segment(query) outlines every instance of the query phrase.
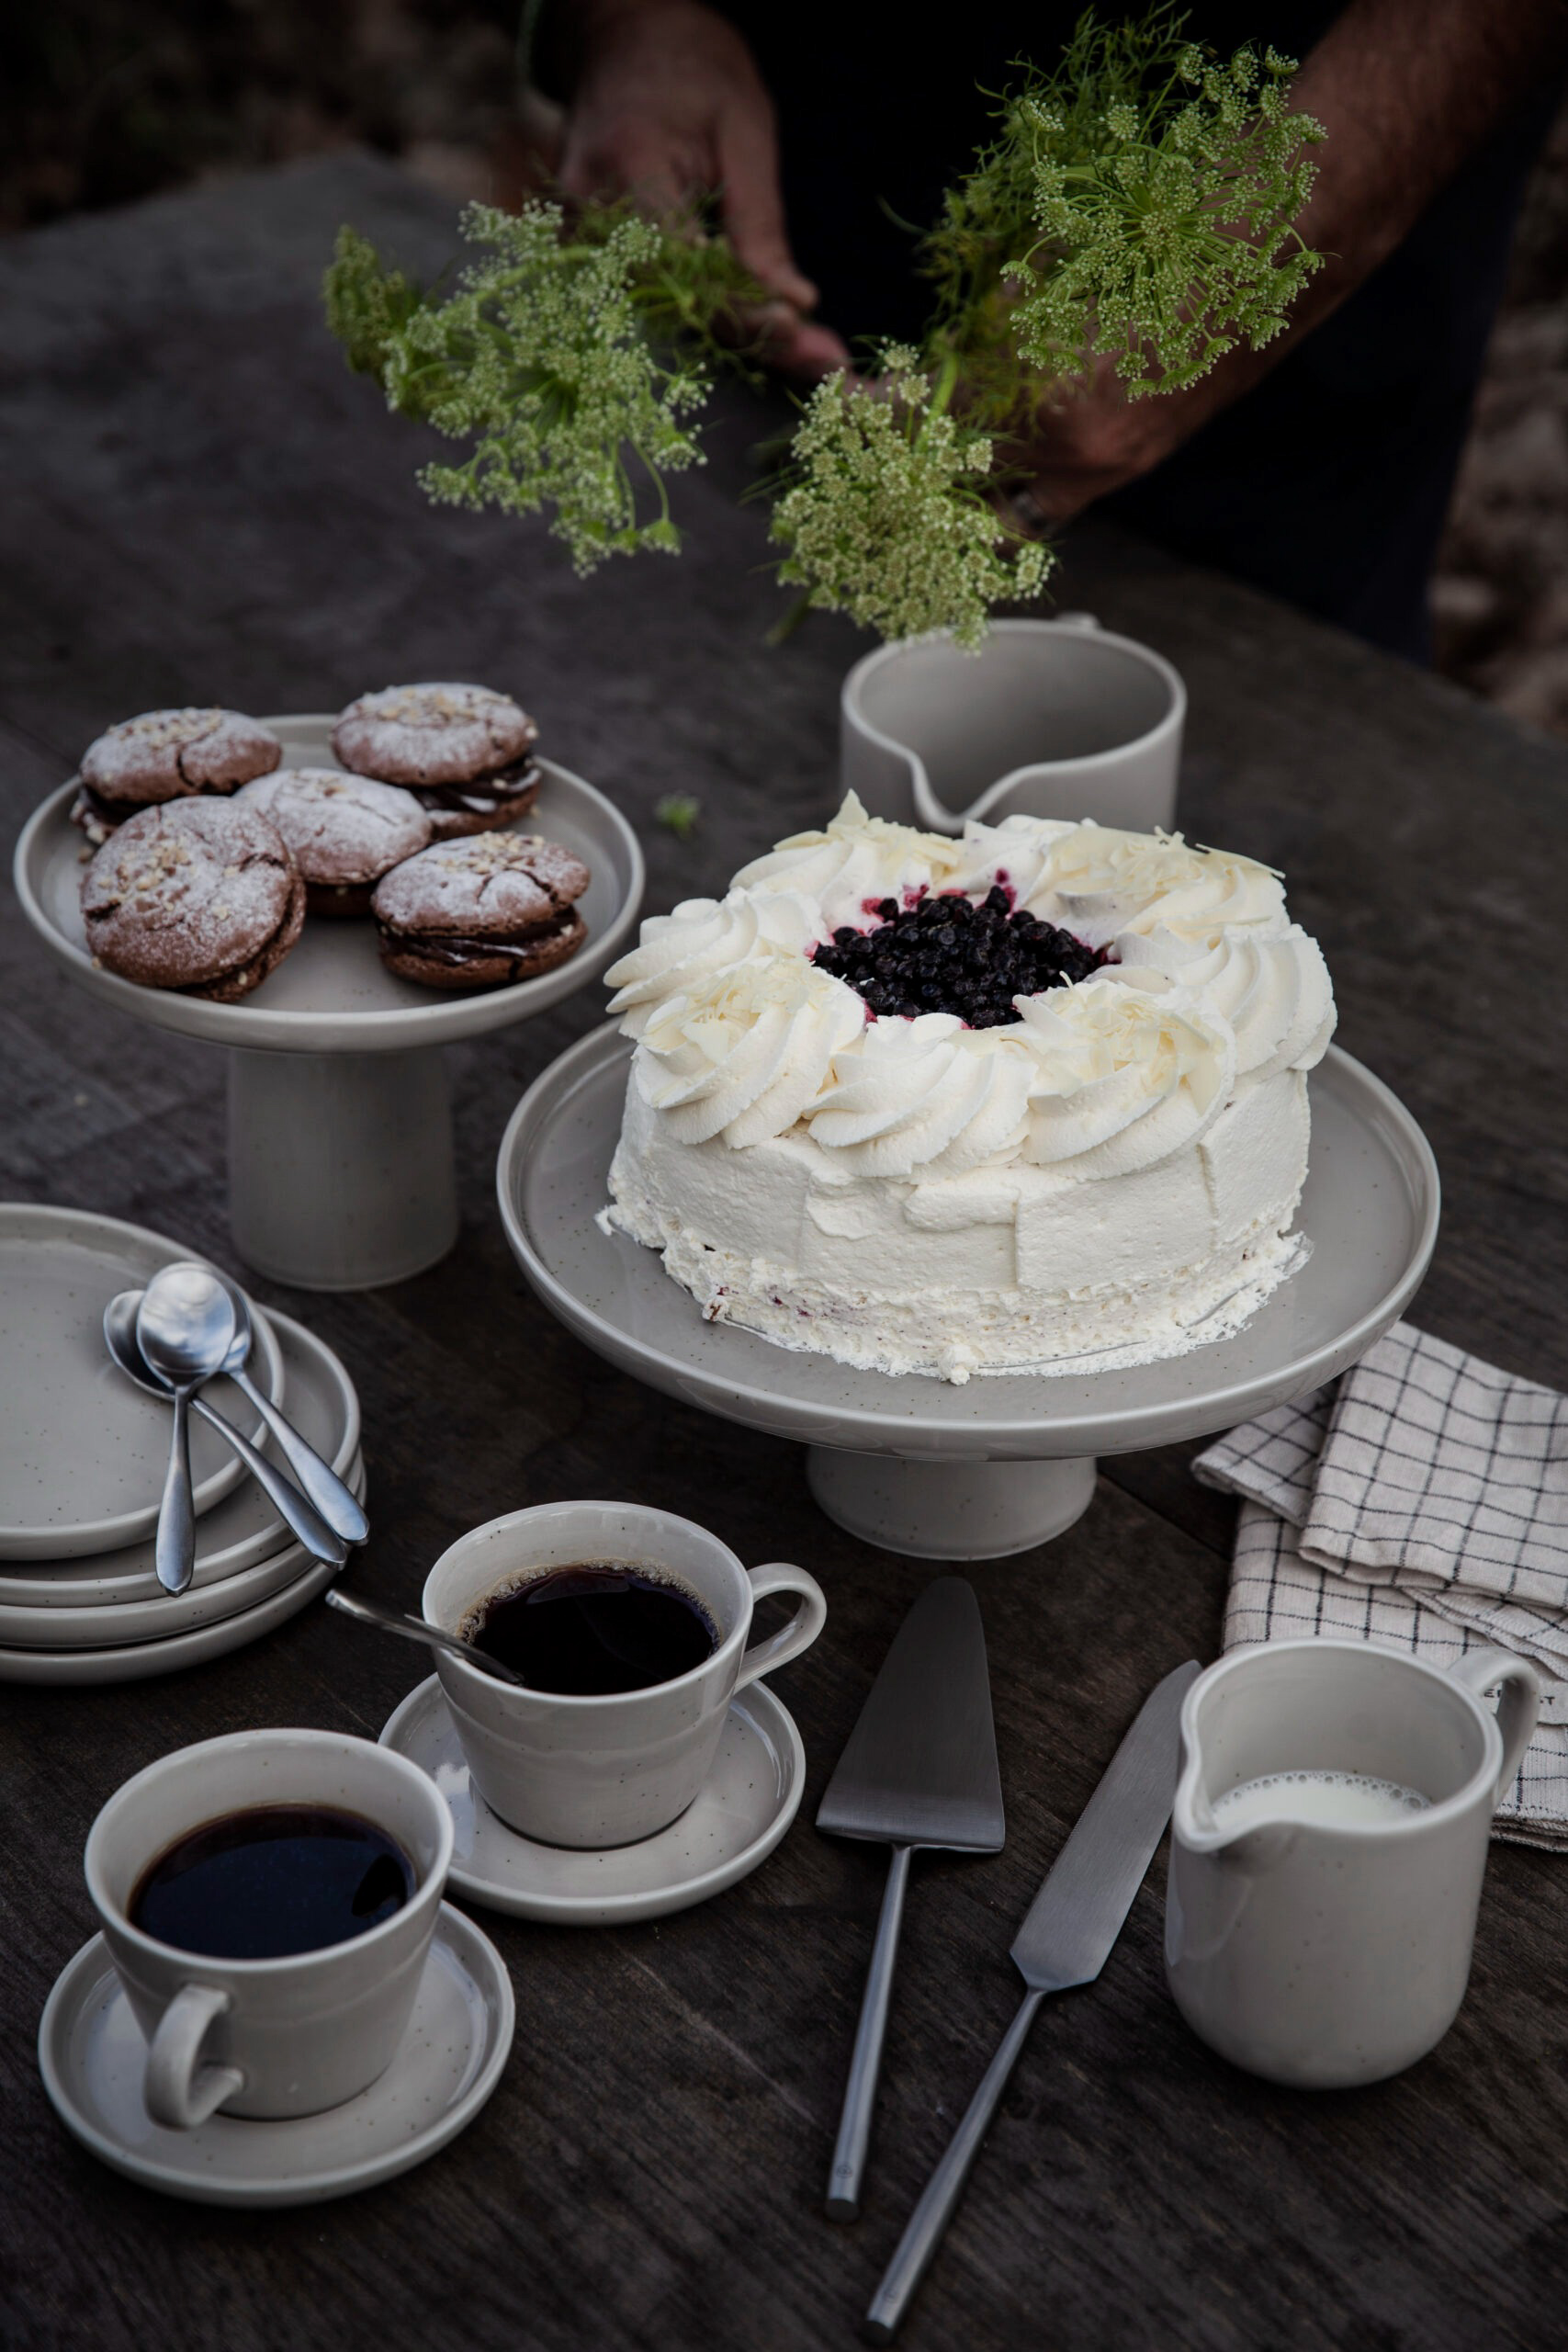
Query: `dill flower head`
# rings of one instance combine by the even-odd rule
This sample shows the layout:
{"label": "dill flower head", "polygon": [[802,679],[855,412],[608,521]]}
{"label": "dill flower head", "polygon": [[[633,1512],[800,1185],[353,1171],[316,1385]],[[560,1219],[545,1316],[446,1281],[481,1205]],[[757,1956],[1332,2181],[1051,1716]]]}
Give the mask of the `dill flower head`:
{"label": "dill flower head", "polygon": [[888,345],[881,355],[882,380],[868,387],[837,372],[815,388],[793,442],[789,482],[774,510],[771,537],[788,549],[779,577],[804,588],[809,606],[840,611],[888,639],[949,628],[966,650],[978,646],[992,604],[1038,595],[1050,567],[1050,551],[1035,542],[1019,541],[1010,562],[1003,551],[1004,528],[987,489],[996,470],[990,438],[945,412],[911,349]]}
{"label": "dill flower head", "polygon": [[1141,28],[1080,28],[1059,72],[1009,105],[1002,132],[1013,185],[1028,190],[1031,232],[1002,264],[1001,277],[1016,292],[1012,330],[1021,359],[1047,377],[1082,374],[1096,353],[1117,354],[1117,371],[1132,395],[1175,390],[1193,383],[1240,341],[1259,349],[1284,328],[1290,307],[1322,258],[1307,250],[1292,228],[1316,176],[1307,152],[1324,134],[1315,120],[1288,107],[1292,60],[1243,47],[1224,66],[1190,44],[1177,44],[1156,17]]}
{"label": "dill flower head", "polygon": [[[379,375],[390,406],[473,447],[463,462],[426,464],[419,480],[434,500],[521,514],[550,510],[552,532],[565,542],[579,572],[591,571],[605,556],[647,548],[679,549],[679,535],[670,517],[663,477],[704,461],[690,419],[708,395],[705,373],[689,359],[649,345],[639,313],[640,281],[664,258],[665,232],[629,214],[613,220],[597,239],[564,238],[561,208],[536,200],[514,216],[475,204],[463,214],[464,237],[490,251],[462,271],[457,293],[444,302],[402,300],[406,281],[381,272],[362,239],[344,247],[328,287],[329,313],[354,358]],[[652,495],[658,512],[641,521],[638,503]]]}

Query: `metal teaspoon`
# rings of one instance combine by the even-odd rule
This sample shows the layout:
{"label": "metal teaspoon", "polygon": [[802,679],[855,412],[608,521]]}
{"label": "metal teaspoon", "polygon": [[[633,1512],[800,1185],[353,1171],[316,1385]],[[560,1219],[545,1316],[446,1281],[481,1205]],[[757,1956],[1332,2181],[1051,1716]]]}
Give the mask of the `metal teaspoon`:
{"label": "metal teaspoon", "polygon": [[[308,1499],[251,1445],[248,1440],[197,1391],[194,1382],[185,1383],[188,1403],[216,1429],[246,1466],[293,1533],[316,1558],[341,1566],[347,1554],[347,1544],[325,1524]],[[168,1399],[178,1395],[173,1381],[155,1372],[138,1340],[139,1311],[145,1294],[130,1291],[118,1294],[105,1311],[104,1330],[111,1356],[124,1374],[150,1393]],[[188,1570],[182,1583],[170,1586],[163,1574],[162,1555],[155,1548],[160,1579],[168,1590],[182,1590],[191,1578]],[[194,1520],[190,1531],[191,1557],[194,1562]]]}
{"label": "metal teaspoon", "polygon": [[511,1668],[460,1637],[447,1634],[410,1614],[389,1611],[337,1587],[333,1587],[324,1595],[328,1604],[360,1622],[457,1657],[482,1672],[517,1688],[528,1688],[523,1678]]}
{"label": "metal teaspoon", "polygon": [[348,1487],[249,1376],[246,1364],[253,1344],[253,1326],[248,1303],[239,1289],[220,1277],[210,1277],[227,1295],[234,1311],[234,1336],[219,1369],[227,1375],[262,1417],[307,1497],[329,1526],[349,1544],[355,1545],[365,1543],[369,1532],[367,1516]]}

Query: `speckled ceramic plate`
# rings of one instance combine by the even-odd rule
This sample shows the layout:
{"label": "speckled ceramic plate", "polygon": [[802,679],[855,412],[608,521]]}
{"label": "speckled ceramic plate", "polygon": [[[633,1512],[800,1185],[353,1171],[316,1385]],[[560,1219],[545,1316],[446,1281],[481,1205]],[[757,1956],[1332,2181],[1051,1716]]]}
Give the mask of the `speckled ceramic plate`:
{"label": "speckled ceramic plate", "polygon": [[[96,1607],[63,1610],[0,1606],[0,1643],[10,1648],[47,1651],[102,1651],[160,1643],[239,1615],[295,1583],[310,1564],[310,1555],[281,1529],[274,1551],[244,1568],[219,1581],[195,1584],[177,1595],[157,1590],[152,1596]],[[362,1459],[356,1454],[344,1475],[353,1493],[363,1500],[366,1482]]]}
{"label": "speckled ceramic plate", "polygon": [[654,1251],[595,1224],[619,1127],[631,1046],[611,1026],[594,1032],[561,1055],[525,1093],[506,1130],[498,1159],[498,1196],[510,1243],[531,1285],[573,1331],[614,1363],[686,1402],[810,1445],[931,1460],[1041,1461],[1140,1450],[1227,1428],[1326,1381],[1358,1360],[1402,1313],[1419,1285],[1436,1241],[1440,1193],[1435,1159],[1417,1125],[1386,1086],[1337,1047],[1311,1075],[1312,1158],[1298,1221],[1313,1253],[1238,1333],[1174,1359],[1129,1369],[976,1376],[964,1385],[852,1368],[820,1353],[790,1351],[736,1326],[707,1322]]}
{"label": "speckled ceramic plate", "polygon": [[584,1851],[536,1844],[508,1826],[487,1808],[474,1789],[438,1679],[433,1676],[408,1695],[384,1726],[379,1740],[416,1763],[434,1779],[453,1815],[457,1841],[448,1884],[467,1898],[499,1911],[558,1925],[594,1926],[623,1924],[666,1916],[703,1902],[754,1871],[779,1844],[796,1815],[805,1785],[805,1753],[796,1725],[780,1701],[761,1683],[752,1683],[732,1702],[710,1779],[680,1820],[654,1837],[604,1851]]}
{"label": "speckled ceramic plate", "polygon": [[147,2048],[101,1936],[95,1936],[65,1968],[49,1997],[39,2030],[39,2064],[49,2098],[69,2131],[106,2164],[144,2186],[192,2201],[233,2207],[275,2208],[323,2202],[393,2177],[423,2161],[460,2132],[492,2094],[515,2033],[514,2001],[507,1970],[489,1939],[458,1911],[443,1903],[406,2037],[388,2071],[359,2097],[323,2113],[299,2119],[255,2120],[218,2115],[191,2132],[164,2129],[150,2120],[141,2096]]}
{"label": "speckled ceramic plate", "polygon": [[250,1644],[307,1607],[342,1570],[332,1563],[311,1561],[299,1545],[295,1548],[299,1571],[283,1588],[223,1619],[160,1638],[94,1647],[0,1647],[0,1681],[60,1687],[108,1685],[148,1679],[205,1662]]}
{"label": "speckled ceramic plate", "polygon": [[[104,1309],[119,1290],[142,1286],[161,1266],[200,1255],[183,1244],[128,1223],[80,1210],[6,1202],[0,1209],[0,1559],[68,1559],[114,1550],[151,1535],[155,1528],[170,1443],[171,1408],[128,1381],[108,1358],[102,1328]],[[240,1485],[243,1466],[210,1428],[192,1416],[190,1447],[197,1513],[202,1515]],[[286,1401],[285,1372],[278,1344],[258,1309],[253,1375],[276,1403]],[[229,1382],[211,1383],[212,1402],[254,1441],[264,1433],[254,1411]]]}
{"label": "speckled ceramic plate", "polygon": [[[156,1580],[153,1536],[132,1545],[80,1558],[42,1563],[0,1561],[0,1642],[14,1640],[13,1611],[93,1613],[124,1604],[170,1600]],[[313,1446],[345,1477],[358,1457],[361,1413],[353,1384],[337,1355],[303,1326],[275,1310],[266,1317],[281,1349],[290,1419]],[[293,1540],[256,1482],[248,1478],[197,1522],[193,1591],[240,1577],[259,1563],[270,1561]],[[264,1433],[260,1449],[278,1460],[274,1442]],[[63,1633],[47,1636],[63,1643]]]}
{"label": "speckled ceramic plate", "polygon": [[[79,985],[133,1016],[166,1028],[233,1046],[319,1052],[418,1047],[497,1029],[541,1012],[596,978],[624,945],[635,923],[646,876],[640,848],[627,821],[605,797],[573,773],[541,759],[541,789],[534,809],[517,820],[516,830],[540,832],[582,857],[592,877],[579,907],[589,934],[577,955],[553,970],[514,986],[468,994],[433,990],[392,976],[379,958],[374,922],[342,919],[308,920],[298,945],[260,987],[238,1004],[219,1004],[175,991],[144,988],[95,966],[86,949],[79,906],[85,842],[67,814],[77,786],[73,778],[39,806],[18,841],[14,876],[24,912],[51,952]],[[285,765],[338,766],[329,741],[333,713],[266,717],[265,721],[285,742]]]}

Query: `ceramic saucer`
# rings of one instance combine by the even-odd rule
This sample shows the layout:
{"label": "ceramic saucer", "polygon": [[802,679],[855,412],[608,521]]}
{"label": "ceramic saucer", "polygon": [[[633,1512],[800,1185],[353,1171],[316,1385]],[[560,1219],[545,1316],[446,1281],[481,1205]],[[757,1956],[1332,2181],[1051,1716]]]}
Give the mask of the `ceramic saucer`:
{"label": "ceramic saucer", "polygon": [[535,1843],[503,1824],[475,1792],[438,1679],[433,1676],[408,1695],[384,1726],[379,1740],[412,1760],[434,1779],[452,1813],[457,1841],[448,1884],[464,1896],[499,1911],[558,1925],[595,1926],[629,1923],[661,1917],[703,1902],[754,1871],[780,1842],[798,1811],[804,1786],[806,1758],[797,1727],[781,1702],[761,1683],[751,1684],[732,1702],[710,1778],[684,1815],[657,1836],[612,1850],[582,1851]]}
{"label": "ceramic saucer", "polygon": [[[20,1638],[6,1623],[16,1611],[90,1611],[149,1600],[167,1601],[156,1578],[152,1535],[135,1544],[72,1558],[34,1561],[0,1558],[0,1643]],[[276,1310],[253,1309],[258,1327],[265,1322],[280,1349],[288,1418],[342,1476],[350,1477],[360,1441],[360,1408],[353,1383],[339,1358],[312,1331]],[[194,1589],[219,1583],[279,1554],[292,1540],[271,1502],[249,1477],[197,1521]],[[273,1440],[264,1435],[260,1448],[275,1461],[279,1459]]]}
{"label": "ceramic saucer", "polygon": [[108,1685],[148,1679],[214,1658],[250,1644],[307,1607],[342,1570],[332,1563],[311,1561],[301,1545],[293,1547],[303,1570],[281,1589],[222,1620],[161,1638],[99,1647],[59,1648],[0,1647],[0,1683],[64,1686]]}
{"label": "ceramic saucer", "polygon": [[[166,1406],[130,1383],[109,1360],[102,1332],[103,1308],[123,1288],[143,1286],[160,1267],[193,1255],[187,1248],[143,1228],[89,1212],[31,1204],[0,1203],[0,1487],[6,1523],[0,1526],[0,1556],[30,1560],[76,1557],[136,1542],[155,1528],[168,1455],[169,1420]],[[240,1484],[243,1468],[214,1431],[193,1422],[190,1438],[195,1507],[198,1517]],[[272,1334],[257,1317],[254,1375],[276,1402],[287,1397],[282,1359]],[[263,1433],[255,1413],[230,1383],[215,1383],[214,1402],[254,1440]]]}
{"label": "ceramic saucer", "polygon": [[141,2096],[147,2048],[100,1934],[85,1945],[57,1980],[39,2021],[39,2063],[48,2097],[72,2134],[111,2167],[147,2187],[197,2202],[235,2207],[274,2208],[325,2201],[389,2179],[421,2163],[461,2132],[491,2096],[507,2059],[514,2031],[514,2000],[506,1967],[486,1935],[451,1905],[443,1903],[407,2034],[386,2075],[355,2098],[324,2113],[283,2121],[218,2117],[190,2132],[163,2129],[148,2118]]}

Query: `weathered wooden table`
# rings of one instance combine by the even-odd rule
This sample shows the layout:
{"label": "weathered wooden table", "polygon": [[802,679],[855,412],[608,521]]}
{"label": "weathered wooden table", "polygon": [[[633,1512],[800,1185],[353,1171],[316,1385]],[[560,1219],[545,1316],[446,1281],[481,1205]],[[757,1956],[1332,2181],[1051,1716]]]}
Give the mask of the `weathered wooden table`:
{"label": "weathered wooden table", "polygon": [[[400,2182],[311,2212],[231,2216],[139,2192],[75,2147],[46,2105],[32,2041],[51,1981],[93,1925],[79,1865],[88,1822],[119,1781],[166,1748],[236,1726],[304,1722],[374,1734],[413,1678],[408,1655],[315,1608],[260,1645],[204,1668],[118,1690],[3,1691],[4,2340],[15,2346],[540,2352],[812,2352],[848,2342],[915,2195],[1013,2007],[1012,1928],[1147,1686],[1172,1664],[1218,1646],[1230,1510],[1187,1477],[1184,1452],[1109,1463],[1091,1512],[1055,1546],[974,1571],[989,1639],[1010,1840],[995,1861],[920,1864],[910,1910],[866,2211],[849,2230],[821,2219],[823,2181],[880,1889],[880,1855],[818,1838],[810,1815],[884,1648],[931,1569],[856,1545],[809,1503],[797,1450],[682,1408],[613,1373],[559,1329],[519,1283],[492,1206],[493,1151],[521,1087],[598,1013],[595,990],[563,1012],[456,1053],[466,1227],[448,1261],[399,1289],[336,1299],[274,1295],[339,1349],[362,1389],[376,1532],[355,1577],[385,1601],[412,1601],[430,1557],[465,1526],[522,1503],[608,1490],[692,1513],[750,1559],[793,1554],[822,1577],[833,1611],[825,1638],[778,1686],[803,1727],[811,1772],[800,1821],[761,1873],[705,1908],[641,1928],[572,1934],[486,1917],[515,1981],[520,2030],[502,2086],[467,2136]],[[645,831],[654,909],[722,885],[739,858],[824,812],[835,775],[836,684],[857,641],[824,622],[774,653],[760,514],[732,506],[756,423],[737,410],[680,500],[692,544],[678,566],[647,557],[580,584],[542,531],[429,510],[411,484],[419,442],[347,375],[319,323],[314,288],[337,221],[346,216],[426,268],[451,247],[445,208],[387,167],[346,157],[71,222],[0,248],[4,442],[0,748],[9,833],[106,722],[196,698],[261,710],[332,707],[389,680],[453,674],[514,689],[541,718],[548,750],[614,793]],[[1568,2267],[1568,1864],[1495,1848],[1467,2007],[1441,2047],[1401,2080],[1358,2095],[1287,2096],[1227,2069],[1187,2034],[1162,1987],[1157,1865],[1099,1987],[1047,2007],[906,2335],[911,2352],[1052,2346],[1449,2346],[1562,2342]],[[1568,752],[1247,592],[1086,531],[1061,591],[1175,658],[1193,695],[1183,808],[1189,831],[1279,863],[1337,978],[1344,1043],[1399,1091],[1431,1136],[1447,1182],[1446,1225],[1417,1318],[1517,1371],[1568,1384],[1568,1054],[1561,944],[1568,883]],[[131,1216],[225,1258],[220,1057],[111,1016],[68,986],[8,907],[4,944],[4,1190]],[[703,825],[684,847],[649,821],[660,794],[698,793]]]}

